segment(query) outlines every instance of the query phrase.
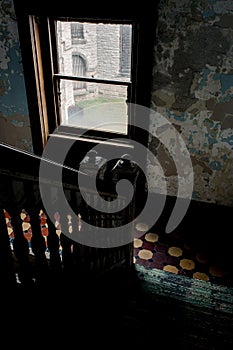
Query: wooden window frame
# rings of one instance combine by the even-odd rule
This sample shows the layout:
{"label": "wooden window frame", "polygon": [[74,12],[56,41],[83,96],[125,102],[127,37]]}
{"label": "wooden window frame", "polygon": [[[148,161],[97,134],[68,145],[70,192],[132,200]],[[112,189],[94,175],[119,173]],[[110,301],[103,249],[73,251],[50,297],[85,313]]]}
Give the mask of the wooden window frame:
{"label": "wooden window frame", "polygon": [[[156,14],[155,1],[148,1],[147,6],[142,7],[138,4],[133,3],[131,9],[126,9],[123,1],[111,8],[101,1],[97,4],[92,6],[83,4],[78,5],[70,0],[66,0],[65,10],[61,3],[49,9],[46,3],[39,1],[14,0],[14,5],[16,14],[24,71],[25,81],[28,103],[34,153],[38,155],[42,154],[48,139],[60,123],[58,102],[55,97],[54,76],[54,68],[57,64],[56,60],[52,54],[53,49],[53,43],[57,42],[54,36],[55,30],[50,31],[53,21],[48,18],[76,18],[81,21],[106,21],[107,23],[116,21],[118,23],[130,22],[134,23],[135,27],[134,45],[137,49],[136,55],[133,55],[132,70],[131,103],[141,105],[146,107],[150,107],[151,95],[152,73],[154,39],[156,20]],[[138,131],[133,127],[129,127],[129,135],[126,136],[126,142],[130,143],[130,139],[138,140]],[[148,135],[144,133],[139,135],[141,143],[147,146],[148,140]],[[94,141],[98,142],[99,132],[88,135],[90,142]],[[100,135],[101,142],[110,136],[109,133]],[[110,135],[114,138],[116,136],[114,133]]]}

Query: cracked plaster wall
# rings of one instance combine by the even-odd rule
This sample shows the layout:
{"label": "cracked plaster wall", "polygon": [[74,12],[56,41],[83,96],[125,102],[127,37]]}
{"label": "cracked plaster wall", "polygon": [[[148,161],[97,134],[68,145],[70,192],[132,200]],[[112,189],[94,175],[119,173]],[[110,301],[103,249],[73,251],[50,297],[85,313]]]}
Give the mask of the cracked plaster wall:
{"label": "cracked plaster wall", "polygon": [[[157,40],[154,52],[153,82],[151,104],[153,109],[167,118],[181,135],[187,147],[191,157],[194,173],[194,182],[193,199],[233,206],[233,2],[229,0],[224,1],[208,0],[160,0],[159,7],[159,18],[157,30]],[[12,0],[0,0],[0,140],[26,150],[32,151],[32,143],[28,109],[17,27]],[[169,195],[177,195],[177,170],[174,164],[172,155],[164,149],[155,137],[151,136],[149,144],[150,149],[156,154],[164,173],[164,179],[160,179],[157,175],[157,165],[149,161],[148,166],[149,190],[157,192],[164,188],[165,178]],[[156,133],[156,118],[152,117],[150,121],[150,130],[152,135]],[[171,144],[175,141],[175,137],[171,138]]]}
{"label": "cracked plaster wall", "polygon": [[30,125],[24,78],[21,57],[21,53],[19,45],[17,23],[15,19],[15,14],[12,0],[0,0],[0,141],[31,152],[32,150],[32,142]]}
{"label": "cracked plaster wall", "polygon": [[[233,206],[233,1],[199,0],[161,0],[159,5],[157,33],[154,54],[153,83],[151,103],[152,109],[167,118],[181,135],[190,154],[194,173],[193,199],[208,202]],[[177,195],[178,188],[177,179],[177,171],[172,156],[155,137],[156,136],[156,114],[150,119],[150,138],[149,147],[157,157],[163,169],[164,179],[159,178],[156,166],[149,159],[148,166],[149,189],[159,193],[165,178],[168,195]]]}

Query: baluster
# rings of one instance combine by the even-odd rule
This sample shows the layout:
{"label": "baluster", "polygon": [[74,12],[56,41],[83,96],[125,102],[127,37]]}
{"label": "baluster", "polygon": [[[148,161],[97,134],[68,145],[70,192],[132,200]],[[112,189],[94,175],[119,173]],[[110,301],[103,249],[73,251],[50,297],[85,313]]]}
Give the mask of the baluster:
{"label": "baluster", "polygon": [[32,231],[31,246],[35,261],[34,265],[35,267],[35,273],[36,283],[40,285],[43,284],[47,283],[48,279],[48,264],[47,259],[45,254],[46,248],[46,243],[41,231],[40,220],[39,211],[35,209],[37,208],[32,208],[30,214],[29,212],[30,218],[30,220]]}
{"label": "baluster", "polygon": [[0,211],[0,269],[1,283],[4,289],[5,288],[12,287],[16,286],[16,278],[13,264],[13,260],[12,253],[10,245],[8,233],[5,216],[4,211],[2,208]]}
{"label": "baluster", "polygon": [[[78,216],[76,215],[71,217],[71,214],[68,212],[61,214],[61,227],[62,233],[61,235],[62,253],[63,264],[65,273],[70,279],[75,279],[76,271],[75,272],[76,265],[74,249],[75,249],[75,241],[72,239],[78,231]],[[72,189],[65,188],[64,191],[67,200],[71,208],[75,211],[77,210],[76,206],[77,206],[75,195]]]}
{"label": "baluster", "polygon": [[80,243],[76,242],[73,242],[73,251],[72,249],[73,260],[75,273],[81,277],[82,272],[82,268],[83,260],[82,262],[83,251],[83,247]]}
{"label": "baluster", "polygon": [[79,242],[78,239],[79,239],[79,235],[83,235],[81,223],[80,206],[81,208],[81,197],[80,192],[78,188],[71,190],[69,195],[71,207],[72,207],[74,213],[71,218],[70,221],[71,221],[72,229],[71,238],[73,235],[72,250],[72,255],[73,267],[75,274],[80,277],[79,278],[85,274],[83,267],[87,267],[87,262],[83,262],[84,248]]}
{"label": "baluster", "polygon": [[8,177],[5,181],[5,185],[8,190],[8,201],[9,205],[6,209],[11,217],[11,224],[13,229],[14,237],[13,242],[13,246],[14,254],[17,260],[17,264],[19,272],[18,273],[19,280],[21,284],[26,286],[30,286],[34,285],[34,279],[32,267],[32,263],[29,258],[29,245],[28,241],[24,235],[23,230],[21,215],[24,203],[25,203],[25,195],[24,188],[23,179],[19,177],[15,178]]}
{"label": "baluster", "polygon": [[60,215],[61,232],[60,237],[60,241],[62,249],[62,262],[64,269],[65,277],[69,279],[70,280],[72,280],[74,266],[72,253],[73,241],[67,236],[68,232],[68,223],[67,214],[61,212]]}
{"label": "baluster", "polygon": [[[89,264],[89,268],[90,272],[94,275],[98,273],[101,269],[102,262],[101,261],[100,249],[98,248],[93,247],[89,247],[89,254],[88,253],[86,259],[88,259],[90,260]],[[91,258],[88,258],[89,255]]]}
{"label": "baluster", "polygon": [[130,242],[127,246],[127,250],[125,254],[126,260],[126,266],[127,270],[131,271],[134,265],[133,263],[134,253],[134,249],[133,242]]}
{"label": "baluster", "polygon": [[61,274],[62,270],[62,266],[60,252],[60,241],[55,224],[48,216],[47,219],[48,231],[49,233],[47,238],[49,253],[50,251],[50,267],[52,275],[55,279],[58,279]]}
{"label": "baluster", "polygon": [[48,280],[48,272],[49,272],[47,259],[45,254],[46,250],[46,243],[45,238],[42,234],[40,218],[40,211],[42,206],[41,203],[40,194],[37,182],[25,181],[24,184],[24,188],[26,196],[27,201],[25,205],[25,208],[28,213],[30,217],[30,222],[32,231],[31,244],[31,248],[34,255],[34,263],[36,283],[39,285],[46,284]]}
{"label": "baluster", "polygon": [[[62,261],[61,254],[62,256],[61,248],[61,244],[60,237],[61,233],[60,226],[60,215],[58,211],[58,199],[59,194],[58,187],[54,186],[49,183],[43,182],[43,195],[46,196],[46,203],[50,203],[52,209],[53,207],[53,213],[46,213],[46,209],[44,208],[43,204],[41,205],[42,211],[46,217],[46,222],[48,227],[47,246],[49,253],[49,266],[51,274],[52,280],[53,282],[58,281],[62,274]],[[53,217],[50,216],[53,215]]]}
{"label": "baluster", "polygon": [[21,284],[27,286],[31,286],[34,284],[33,277],[32,269],[32,265],[29,259],[29,245],[27,240],[24,236],[23,231],[21,215],[21,209],[14,207],[11,211],[9,210],[11,217],[11,222],[13,229],[14,234],[13,247],[14,253],[17,260],[18,266],[18,274],[19,280]]}
{"label": "baluster", "polygon": [[[85,226],[85,222],[90,223],[89,219],[90,215],[87,203],[85,202],[89,200],[89,195],[88,197],[86,192],[85,195],[85,199],[83,199],[78,189],[77,192],[77,201],[76,205],[77,209],[78,233],[80,235],[89,235],[89,231],[86,230]],[[76,242],[73,247],[74,249],[73,253],[76,265],[76,270],[80,277],[82,278],[87,277],[88,271],[89,273],[89,261],[91,257],[87,258],[87,248],[90,248],[78,242]]]}

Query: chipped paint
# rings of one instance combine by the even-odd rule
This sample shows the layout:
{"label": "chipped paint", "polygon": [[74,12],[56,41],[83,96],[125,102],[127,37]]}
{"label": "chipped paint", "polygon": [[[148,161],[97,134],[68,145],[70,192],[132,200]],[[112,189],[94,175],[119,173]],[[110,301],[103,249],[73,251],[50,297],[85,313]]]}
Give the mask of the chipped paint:
{"label": "chipped paint", "polygon": [[214,170],[220,170],[222,166],[221,162],[216,160],[213,161],[209,163],[210,168],[212,168]]}
{"label": "chipped paint", "polygon": [[213,77],[213,81],[214,80],[220,81],[221,87],[221,91],[223,95],[227,92],[227,91],[232,89],[233,75],[233,74],[225,74],[215,73]]}
{"label": "chipped paint", "polygon": [[221,141],[226,143],[230,146],[233,146],[233,135],[225,136],[224,134],[221,139]]}
{"label": "chipped paint", "polygon": [[17,24],[15,20],[15,15],[12,0],[2,0],[0,10],[0,141],[5,142],[28,151],[32,151],[32,143],[28,109],[25,86],[18,35],[17,28]]}
{"label": "chipped paint", "polygon": [[[208,202],[233,206],[233,27],[232,23],[233,0],[160,0],[158,21],[157,40],[154,52],[155,56],[153,71],[153,81],[151,103],[153,109],[167,117],[179,132],[187,146],[192,160],[194,172],[194,184],[193,199]],[[32,149],[30,126],[17,29],[17,24],[14,20],[14,11],[11,0],[1,0],[0,13],[0,140],[28,150]],[[150,120],[150,134],[149,147],[156,155],[158,162],[148,161],[149,191],[162,193],[167,191],[169,195],[177,195],[177,176],[173,158],[176,151],[176,139],[172,133],[167,133],[173,154],[168,154],[157,140],[158,132],[164,132],[161,128],[157,129],[156,118]],[[162,173],[162,177],[157,176]]]}
{"label": "chipped paint", "polygon": [[[193,199],[195,200],[233,206],[233,81],[233,27],[232,23],[233,1],[207,0],[203,1],[161,0],[159,8],[157,41],[155,47],[155,54],[151,105],[153,109],[169,119],[180,133],[189,151],[192,161],[194,173],[194,182]],[[168,194],[177,195],[177,180],[175,183],[175,170],[170,165],[174,163],[171,155],[166,154],[166,150],[161,151],[157,143],[153,142],[149,144],[150,149],[155,153],[161,166],[167,183]],[[158,186],[149,175],[149,189],[158,191]],[[153,118],[150,122],[150,132],[156,136],[155,124]],[[149,161],[149,174],[154,172]]]}

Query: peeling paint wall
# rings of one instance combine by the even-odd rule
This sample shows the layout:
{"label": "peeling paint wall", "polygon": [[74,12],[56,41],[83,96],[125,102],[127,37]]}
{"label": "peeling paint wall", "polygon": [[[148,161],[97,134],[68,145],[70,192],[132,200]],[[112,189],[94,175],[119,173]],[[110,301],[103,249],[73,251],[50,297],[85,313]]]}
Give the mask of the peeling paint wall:
{"label": "peeling paint wall", "polygon": [[22,149],[32,152],[32,142],[30,125],[24,78],[19,44],[17,24],[12,0],[0,0],[0,141],[4,142]]}
{"label": "peeling paint wall", "polygon": [[[160,113],[170,121],[183,138],[191,157],[194,173],[194,180],[193,199],[202,201],[233,206],[233,0],[160,0],[156,43],[154,53],[153,85],[152,90],[151,105],[156,113]],[[12,0],[0,0],[0,140],[32,152],[32,143],[28,109],[17,27]],[[158,141],[156,137],[156,117],[152,117],[150,121],[150,132],[155,135],[150,137],[149,147],[156,155],[160,165],[163,169],[164,178],[160,179],[158,175],[158,163],[154,164],[149,160],[148,168],[149,190],[159,192],[166,182],[168,195],[177,195],[177,171],[173,157]],[[177,141],[171,137],[171,144]]]}
{"label": "peeling paint wall", "polygon": [[[161,0],[159,4],[159,11],[156,43],[154,53],[153,85],[152,90],[152,108],[167,118],[181,135],[187,147],[191,157],[194,175],[193,199],[225,205],[233,207],[233,1],[201,0]],[[151,134],[149,147],[156,155],[162,167],[166,181],[168,194],[173,196],[177,194],[177,172],[172,157],[156,139],[154,131],[156,124],[155,117],[151,116],[150,129]],[[148,167],[149,189],[158,192],[162,181],[156,175],[156,167],[149,161]]]}

